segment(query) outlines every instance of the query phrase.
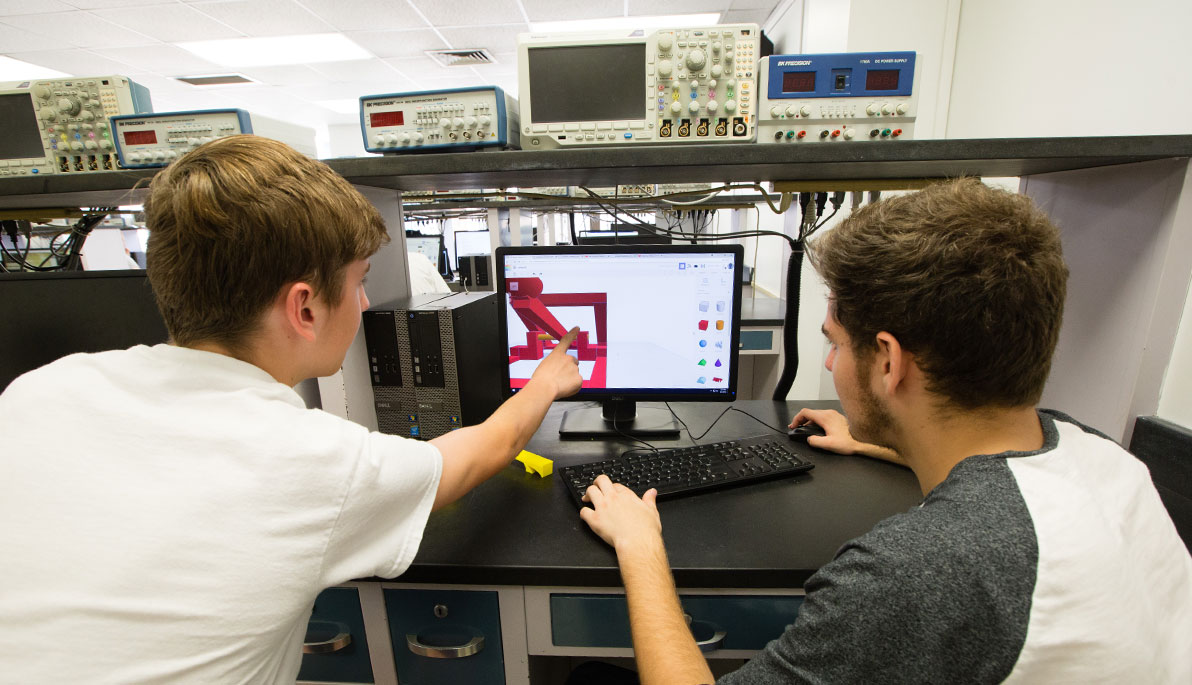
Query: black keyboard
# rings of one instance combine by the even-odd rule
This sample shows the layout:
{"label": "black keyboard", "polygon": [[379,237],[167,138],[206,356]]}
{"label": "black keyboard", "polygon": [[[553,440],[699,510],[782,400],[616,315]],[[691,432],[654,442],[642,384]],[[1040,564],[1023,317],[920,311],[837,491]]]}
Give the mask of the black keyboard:
{"label": "black keyboard", "polygon": [[695,493],[788,476],[810,470],[814,465],[799,457],[793,450],[788,436],[764,435],[725,442],[640,453],[615,459],[563,468],[560,473],[569,491],[578,504],[583,506],[582,497],[597,476],[603,474],[628,487],[640,496],[651,488],[658,488],[658,499]]}

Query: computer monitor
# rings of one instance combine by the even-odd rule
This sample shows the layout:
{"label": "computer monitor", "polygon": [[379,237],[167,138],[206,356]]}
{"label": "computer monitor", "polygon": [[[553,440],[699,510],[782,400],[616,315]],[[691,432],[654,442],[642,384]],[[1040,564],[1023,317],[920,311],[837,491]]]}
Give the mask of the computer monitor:
{"label": "computer monitor", "polygon": [[429,259],[436,269],[441,271],[440,260],[442,249],[442,236],[424,236],[418,235],[414,236],[406,235],[407,251],[414,252],[424,255]]}
{"label": "computer monitor", "polygon": [[117,271],[26,273],[0,273],[0,391],[7,387],[16,377],[71,353],[124,349],[139,344],[151,345],[165,342],[168,336],[144,270]]}
{"label": "computer monitor", "polygon": [[665,234],[657,233],[652,233],[647,230],[632,224],[613,224],[611,230],[582,231],[577,234],[576,241],[578,245],[642,245],[671,244],[671,238]]}
{"label": "computer monitor", "polygon": [[740,326],[742,247],[738,245],[600,246],[502,247],[496,253],[497,288],[503,306],[498,307],[500,343],[508,353],[503,380],[507,392],[514,393],[525,386],[537,365],[571,327],[578,326],[581,332],[569,353],[578,358],[583,381],[581,390],[571,400],[600,402],[600,408],[574,408],[565,413],[559,432],[565,437],[605,436],[620,433],[655,437],[678,436],[678,425],[667,409],[636,407],[638,401],[732,401],[736,399]]}

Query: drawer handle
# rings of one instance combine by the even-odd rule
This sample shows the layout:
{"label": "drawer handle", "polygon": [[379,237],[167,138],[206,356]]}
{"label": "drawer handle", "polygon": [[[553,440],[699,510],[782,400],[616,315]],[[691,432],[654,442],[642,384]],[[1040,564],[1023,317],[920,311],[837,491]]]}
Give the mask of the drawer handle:
{"label": "drawer handle", "polygon": [[332,622],[312,621],[310,626],[320,625],[329,627],[336,632],[330,639],[313,641],[303,643],[302,652],[306,654],[325,654],[339,651],[350,645],[352,641],[346,625]]}
{"label": "drawer handle", "polygon": [[486,639],[482,636],[475,636],[465,644],[454,646],[434,646],[422,644],[416,634],[406,634],[407,648],[413,653],[417,655],[432,658],[450,659],[467,657],[479,653],[484,647]]}

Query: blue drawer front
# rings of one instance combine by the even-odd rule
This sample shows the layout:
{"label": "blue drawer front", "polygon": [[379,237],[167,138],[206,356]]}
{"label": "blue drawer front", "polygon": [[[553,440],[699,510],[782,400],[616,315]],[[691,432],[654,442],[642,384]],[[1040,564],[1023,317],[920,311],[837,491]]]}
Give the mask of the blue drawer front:
{"label": "blue drawer front", "polygon": [[[494,591],[385,589],[384,595],[389,622],[398,679],[402,685],[428,685],[440,683],[505,683],[498,594]],[[406,634],[413,634],[424,644],[440,647],[462,645],[477,635],[484,638],[483,649],[470,656],[455,658],[435,658],[416,654],[410,650]],[[446,617],[436,616],[435,606],[446,607]]]}
{"label": "blue drawer front", "polygon": [[739,349],[744,350],[772,350],[774,342],[774,331],[766,330],[743,330],[740,332],[739,345]]}
{"label": "blue drawer front", "polygon": [[341,650],[323,654],[304,654],[297,680],[323,682],[369,683],[374,681],[358,591],[354,588],[331,588],[321,593],[316,600],[307,633],[307,641],[329,640],[339,632],[349,632],[352,642]]}
{"label": "blue drawer front", "polygon": [[[721,649],[758,650],[777,637],[794,621],[802,601],[802,596],[714,596],[682,595],[680,599],[685,612],[692,616],[695,636],[698,640],[710,639],[715,631],[726,631]],[[551,594],[552,644],[559,646],[625,648],[632,647],[626,600],[622,595]]]}

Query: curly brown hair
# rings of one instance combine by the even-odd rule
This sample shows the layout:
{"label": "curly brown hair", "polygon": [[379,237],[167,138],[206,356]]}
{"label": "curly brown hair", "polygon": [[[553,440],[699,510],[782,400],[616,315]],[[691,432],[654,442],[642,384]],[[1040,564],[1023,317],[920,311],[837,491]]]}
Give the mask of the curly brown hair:
{"label": "curly brown hair", "polygon": [[885,199],[859,209],[833,230],[808,244],[808,258],[825,280],[832,297],[836,319],[849,336],[859,360],[871,360],[877,348],[876,335],[883,330],[892,334],[903,348],[913,353],[927,380],[927,388],[961,409],[1034,406],[1042,394],[1061,326],[1068,270],[1063,258],[1059,231],[1028,197],[988,187],[973,177],[940,182],[916,193]]}
{"label": "curly brown hair", "polygon": [[216,342],[235,352],[242,350],[266,309],[287,283],[309,282],[317,295],[334,306],[341,298],[345,266],[374,254],[389,238],[380,213],[353,187],[324,164],[304,156],[280,142],[251,135],[236,135],[209,142],[184,156],[154,176],[143,211],[150,234],[147,252],[147,273],[172,340],[183,347],[202,342]]}

